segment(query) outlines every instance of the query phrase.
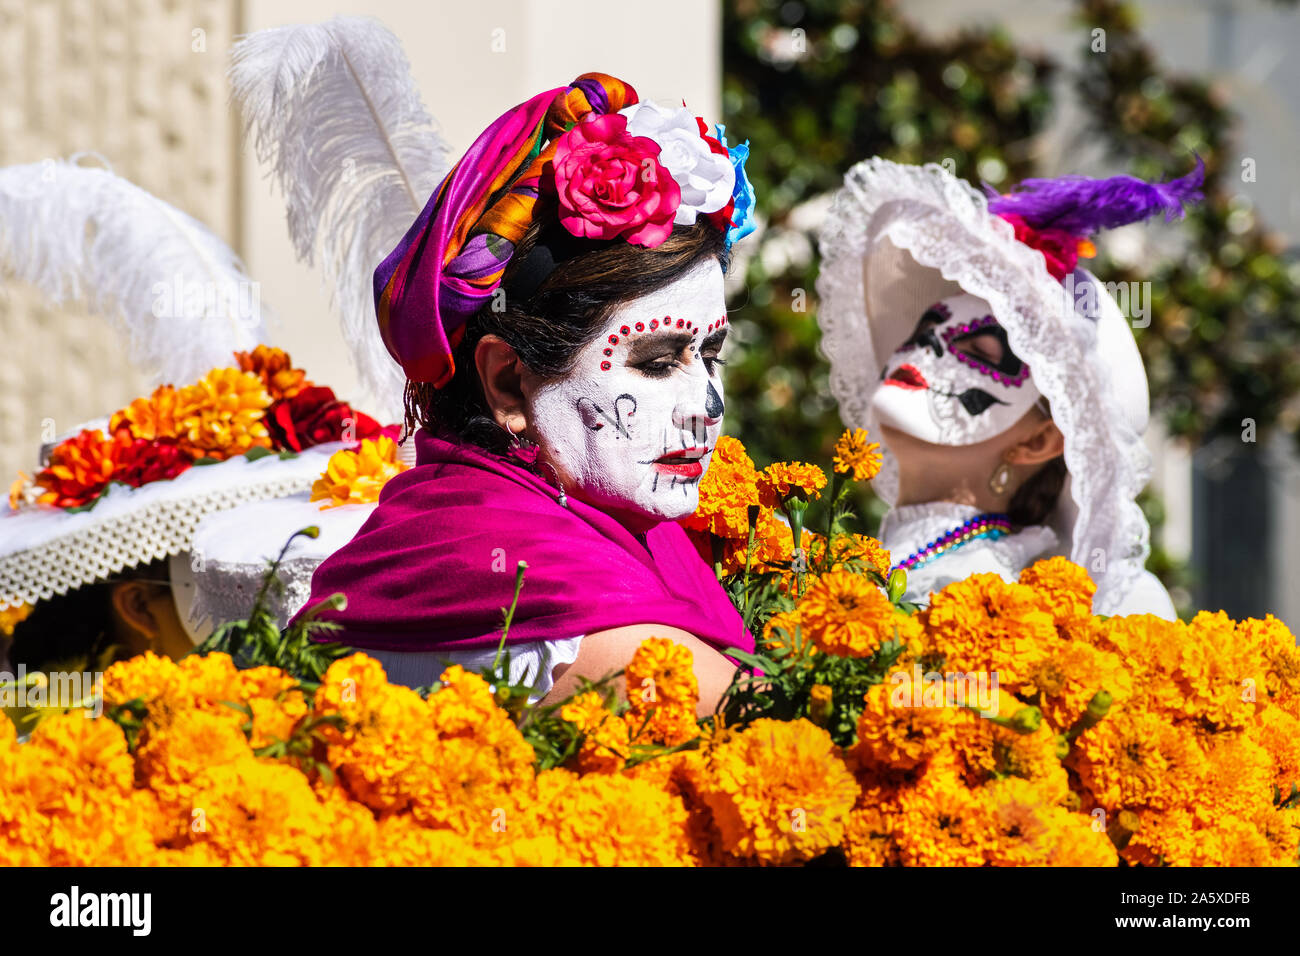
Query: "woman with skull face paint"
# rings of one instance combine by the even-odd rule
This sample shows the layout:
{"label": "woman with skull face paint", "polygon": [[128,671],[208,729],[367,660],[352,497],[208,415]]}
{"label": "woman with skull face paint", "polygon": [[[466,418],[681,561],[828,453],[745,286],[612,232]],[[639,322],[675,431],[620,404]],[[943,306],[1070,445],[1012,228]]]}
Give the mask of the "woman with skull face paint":
{"label": "woman with skull face paint", "polygon": [[753,649],[753,636],[676,521],[693,511],[725,411],[719,354],[728,332],[722,280],[731,243],[748,232],[753,193],[743,175],[744,146],[730,150],[688,111],[639,102],[632,87],[604,74],[586,74],[567,87],[542,93],[499,118],[449,173],[407,234],[375,272],[376,309],[385,344],[407,374],[407,429],[414,432],[417,465],[387,483],[374,513],[351,542],[316,569],[309,606],[337,591],[347,595],[347,608],[325,614],[343,628],[329,636],[380,658],[394,682],[432,684],[449,662],[475,669],[492,664],[521,560],[527,566],[508,634],[512,679],[532,684],[535,698],[558,698],[626,664],[645,636],[669,636],[693,650],[703,713],[712,711],[736,667],[725,652]]}
{"label": "woman with skull face paint", "polygon": [[906,166],[874,157],[851,169],[822,230],[819,322],[844,423],[873,429],[887,447],[876,489],[891,505],[879,533],[895,564],[908,572],[907,599],[927,604],[930,593],[975,572],[995,572],[1009,580],[1038,558],[1060,553],[1088,570],[1097,586],[1094,612],[1175,614],[1167,592],[1143,566],[1149,551],[1149,527],[1135,500],[1150,475],[1149,457],[1141,438],[1149,416],[1146,377],[1130,330],[1114,299],[1077,259],[1094,254],[1090,235],[1157,214],[1181,215],[1184,203],[1198,198],[1203,168],[1170,183],[1150,184],[1134,178],[1029,180],[1008,196],[984,196],[937,165]]}

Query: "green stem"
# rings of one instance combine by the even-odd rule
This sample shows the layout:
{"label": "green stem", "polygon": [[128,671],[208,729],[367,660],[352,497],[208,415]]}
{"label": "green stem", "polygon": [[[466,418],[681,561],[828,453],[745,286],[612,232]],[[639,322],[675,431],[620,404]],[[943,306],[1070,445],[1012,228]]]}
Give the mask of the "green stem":
{"label": "green stem", "polygon": [[517,566],[515,586],[511,605],[505,616],[502,634],[494,660],[492,669],[495,674],[505,646],[508,633],[517,605],[518,598],[522,587],[525,572],[528,566],[525,561],[520,560]]}

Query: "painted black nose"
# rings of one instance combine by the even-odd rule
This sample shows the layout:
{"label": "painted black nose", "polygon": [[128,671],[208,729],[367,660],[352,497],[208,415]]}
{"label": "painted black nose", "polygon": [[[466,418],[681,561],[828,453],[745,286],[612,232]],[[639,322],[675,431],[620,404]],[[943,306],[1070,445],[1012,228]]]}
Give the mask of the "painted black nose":
{"label": "painted black nose", "polygon": [[712,382],[708,382],[706,394],[706,415],[710,418],[716,419],[722,417],[724,410],[724,404],[720,396],[717,392]]}

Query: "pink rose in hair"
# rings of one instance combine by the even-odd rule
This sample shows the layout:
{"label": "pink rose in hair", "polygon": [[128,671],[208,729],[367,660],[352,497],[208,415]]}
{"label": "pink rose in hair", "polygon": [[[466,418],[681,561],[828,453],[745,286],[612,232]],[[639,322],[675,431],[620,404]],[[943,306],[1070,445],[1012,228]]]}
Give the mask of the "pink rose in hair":
{"label": "pink rose in hair", "polygon": [[680,188],[669,171],[658,162],[660,146],[652,139],[627,133],[627,117],[617,114],[592,114],[575,125],[557,140],[553,162],[554,184],[559,200],[559,220],[569,232],[579,237],[605,239],[623,236],[631,243],[652,248],[666,240],[671,233],[674,217],[681,200]]}

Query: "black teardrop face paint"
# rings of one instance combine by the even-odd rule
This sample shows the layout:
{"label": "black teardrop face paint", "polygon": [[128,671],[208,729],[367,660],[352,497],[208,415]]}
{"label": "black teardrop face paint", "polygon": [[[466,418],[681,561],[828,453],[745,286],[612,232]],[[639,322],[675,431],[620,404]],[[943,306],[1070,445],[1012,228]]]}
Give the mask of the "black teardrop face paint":
{"label": "black teardrop face paint", "polygon": [[956,397],[966,411],[973,416],[980,415],[995,404],[1005,405],[1007,403],[997,398],[988,392],[973,386],[962,391]]}

